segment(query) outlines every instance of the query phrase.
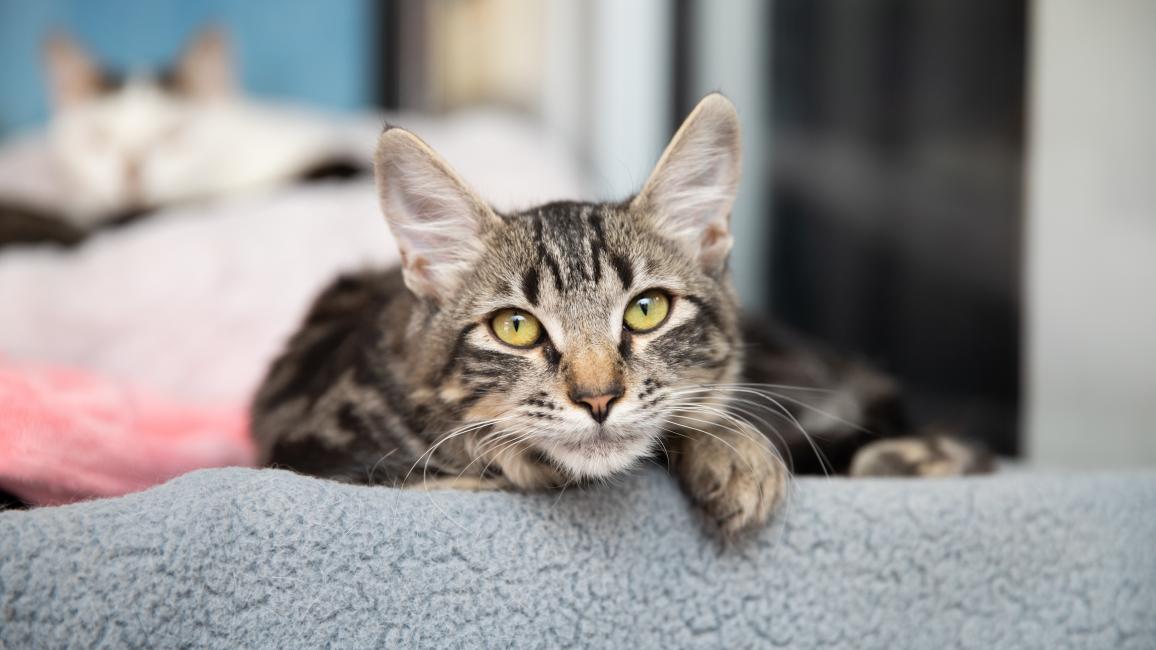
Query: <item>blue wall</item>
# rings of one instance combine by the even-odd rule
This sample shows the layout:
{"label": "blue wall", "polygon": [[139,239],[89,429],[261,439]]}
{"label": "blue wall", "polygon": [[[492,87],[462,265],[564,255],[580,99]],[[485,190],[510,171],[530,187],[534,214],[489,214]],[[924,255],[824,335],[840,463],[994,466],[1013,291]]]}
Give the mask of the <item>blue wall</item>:
{"label": "blue wall", "polygon": [[44,34],[57,27],[73,33],[100,60],[123,69],[169,63],[198,27],[210,22],[223,25],[229,32],[245,89],[257,96],[288,99],[334,109],[354,109],[370,105],[374,99],[374,83],[377,75],[374,53],[375,19],[372,0],[0,0],[0,135],[41,123],[47,117],[47,102],[40,64],[40,44]]}

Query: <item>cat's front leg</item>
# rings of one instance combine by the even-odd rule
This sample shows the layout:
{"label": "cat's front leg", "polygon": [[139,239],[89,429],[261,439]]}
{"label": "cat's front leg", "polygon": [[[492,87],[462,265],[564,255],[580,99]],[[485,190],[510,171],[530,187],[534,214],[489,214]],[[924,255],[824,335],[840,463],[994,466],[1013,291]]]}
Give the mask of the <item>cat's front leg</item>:
{"label": "cat's front leg", "polygon": [[671,442],[672,467],[690,498],[701,506],[727,536],[734,536],[763,525],[785,494],[787,469],[765,437],[750,427],[734,422],[713,422],[705,418],[696,418],[704,421],[683,426]]}

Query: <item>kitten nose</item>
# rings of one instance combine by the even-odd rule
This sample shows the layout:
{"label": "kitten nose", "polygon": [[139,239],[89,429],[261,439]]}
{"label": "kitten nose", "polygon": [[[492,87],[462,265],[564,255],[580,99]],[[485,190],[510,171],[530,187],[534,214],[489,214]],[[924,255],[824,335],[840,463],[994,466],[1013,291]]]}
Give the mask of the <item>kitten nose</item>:
{"label": "kitten nose", "polygon": [[614,386],[607,390],[577,393],[570,396],[573,401],[585,407],[596,422],[601,423],[607,419],[612,405],[623,393],[622,387]]}

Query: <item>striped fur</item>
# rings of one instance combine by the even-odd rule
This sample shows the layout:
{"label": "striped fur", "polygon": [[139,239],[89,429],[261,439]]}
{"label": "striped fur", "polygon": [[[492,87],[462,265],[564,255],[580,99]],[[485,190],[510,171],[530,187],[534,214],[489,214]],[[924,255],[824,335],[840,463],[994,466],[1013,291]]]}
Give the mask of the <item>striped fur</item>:
{"label": "striped fur", "polygon": [[[982,468],[977,455],[955,453],[967,447],[897,439],[863,457],[859,453],[905,431],[895,383],[860,364],[816,350],[771,326],[743,322],[726,266],[727,214],[737,183],[737,131],[737,116],[727,100],[712,95],[691,114],[638,198],[619,203],[558,202],[511,214],[498,214],[476,199],[425,145],[408,133],[387,130],[379,147],[378,178],[384,211],[402,247],[403,269],[345,275],[322,293],[256,396],[252,425],[264,463],[354,483],[466,488],[544,488],[612,476],[662,453],[691,496],[727,534],[747,530],[764,521],[782,495],[788,469],[877,473],[956,473]],[[502,344],[489,327],[489,316],[509,307],[535,314],[547,334],[531,349]],[[670,295],[670,316],[653,331],[638,333],[625,328],[622,315],[633,298],[654,288]],[[622,392],[602,420],[576,396]],[[711,200],[694,202],[693,191],[704,192]]]}
{"label": "striped fur", "polygon": [[[534,423],[541,439],[527,458],[550,466],[540,472],[554,481],[562,468],[569,478],[599,477],[646,457],[656,448],[661,421],[653,416],[655,387],[736,380],[739,363],[737,308],[726,275],[705,276],[672,243],[648,230],[621,204],[556,203],[502,218],[504,227],[487,242],[487,248],[506,253],[483,258],[456,299],[436,304],[407,292],[399,270],[344,276],[321,294],[285,354],[274,365],[254,405],[254,428],[267,462],[358,482],[400,482],[422,454],[456,428],[482,419],[515,416]],[[551,339],[531,351],[514,350],[494,339],[484,316],[505,305],[526,305],[546,325]],[[449,441],[421,462],[409,478],[481,474],[489,458],[466,468],[476,458],[468,451],[494,431],[511,430],[511,426],[495,426]],[[566,397],[576,384],[595,382],[603,376],[619,376],[635,393],[624,396],[604,431]],[[620,325],[627,300],[651,287],[664,287],[675,296],[669,325],[652,334],[631,334]],[[630,450],[621,459],[581,460],[569,450],[569,431],[605,436],[608,450]],[[488,471],[503,472],[502,463],[494,463]],[[565,456],[550,463],[551,452]]]}

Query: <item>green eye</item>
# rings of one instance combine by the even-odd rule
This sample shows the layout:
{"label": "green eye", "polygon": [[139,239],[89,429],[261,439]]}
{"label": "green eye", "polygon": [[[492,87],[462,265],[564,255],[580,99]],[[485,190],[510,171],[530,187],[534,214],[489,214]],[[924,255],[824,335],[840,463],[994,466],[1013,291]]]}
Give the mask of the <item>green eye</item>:
{"label": "green eye", "polygon": [[670,296],[661,290],[651,289],[637,296],[628,306],[623,316],[624,325],[632,331],[641,333],[655,329],[663,323],[668,316],[670,304]]}
{"label": "green eye", "polygon": [[531,347],[540,341],[542,329],[538,320],[532,315],[517,309],[504,309],[495,313],[490,321],[491,329],[498,338],[505,343],[514,347],[525,348]]}

